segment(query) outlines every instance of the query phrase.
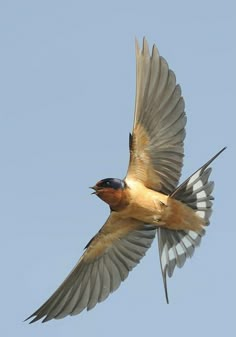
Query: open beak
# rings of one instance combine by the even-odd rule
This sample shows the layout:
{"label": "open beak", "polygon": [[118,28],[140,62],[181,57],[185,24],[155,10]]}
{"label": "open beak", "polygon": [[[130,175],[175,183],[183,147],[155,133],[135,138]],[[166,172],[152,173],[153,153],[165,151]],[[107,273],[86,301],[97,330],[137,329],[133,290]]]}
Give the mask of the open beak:
{"label": "open beak", "polygon": [[97,191],[98,189],[96,185],[92,187],[88,187],[94,190],[95,191],[90,194],[97,194]]}

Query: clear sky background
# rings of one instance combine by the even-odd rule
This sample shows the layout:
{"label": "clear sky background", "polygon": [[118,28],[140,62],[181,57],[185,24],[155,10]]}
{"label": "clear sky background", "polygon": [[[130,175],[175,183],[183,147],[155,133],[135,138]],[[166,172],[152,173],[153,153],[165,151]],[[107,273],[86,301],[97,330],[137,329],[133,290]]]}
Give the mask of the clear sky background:
{"label": "clear sky background", "polygon": [[[9,1],[1,0],[0,5],[0,219],[1,236],[0,241],[1,269],[0,336],[58,336],[201,336],[232,336],[235,331],[236,272],[235,267],[235,239],[236,231],[235,214],[236,130],[235,107],[236,9],[233,1],[137,1]],[[31,325],[21,322],[42,304],[64,279],[82,254],[84,246],[103,224],[109,213],[107,206],[94,196],[88,188],[101,178],[125,176],[128,163],[128,134],[132,128],[135,91],[135,36],[140,41],[145,35],[150,45],[156,43],[161,53],[175,72],[185,97],[188,120],[183,180],[225,145],[229,148],[214,162],[212,178],[216,182],[214,211],[208,233],[190,261],[169,280],[169,306],[165,302],[156,241],[147,255],[116,292],[90,312],[85,311],[78,316]]]}

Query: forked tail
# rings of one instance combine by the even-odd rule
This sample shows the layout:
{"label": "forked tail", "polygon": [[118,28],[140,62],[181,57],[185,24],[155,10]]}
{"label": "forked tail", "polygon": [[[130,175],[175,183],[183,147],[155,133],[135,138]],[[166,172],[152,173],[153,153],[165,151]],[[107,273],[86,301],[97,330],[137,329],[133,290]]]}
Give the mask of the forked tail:
{"label": "forked tail", "polygon": [[[187,257],[191,257],[193,254],[196,246],[199,246],[202,237],[205,233],[205,229],[198,233],[191,230],[171,230],[162,228],[158,228],[158,239],[160,260],[164,285],[167,304],[169,303],[168,296],[166,274],[170,277],[172,276],[176,265],[180,269],[184,264]],[[211,181],[208,181],[212,169],[208,167],[216,157],[217,157],[227,148],[225,147],[220,151],[199,169],[180,185],[170,196],[171,197],[181,201],[186,204],[194,210],[195,210],[198,215],[205,220],[207,226],[208,225],[212,211],[212,202],[213,198],[212,193],[215,184]]]}

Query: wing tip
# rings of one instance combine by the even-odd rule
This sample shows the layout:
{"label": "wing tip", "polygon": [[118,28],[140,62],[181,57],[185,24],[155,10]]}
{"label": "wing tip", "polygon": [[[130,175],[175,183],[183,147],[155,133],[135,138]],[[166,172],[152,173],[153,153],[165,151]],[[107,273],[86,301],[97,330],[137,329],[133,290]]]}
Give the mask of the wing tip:
{"label": "wing tip", "polygon": [[143,45],[142,52],[144,56],[150,57],[149,48],[148,43],[145,37],[143,37]]}
{"label": "wing tip", "polygon": [[140,52],[139,42],[138,41],[137,37],[135,37],[135,46],[136,56],[138,56]]}
{"label": "wing tip", "polygon": [[[148,42],[145,36],[143,38],[142,48],[142,52],[145,56],[146,55],[150,56],[150,54]],[[156,45],[157,44],[153,44],[152,49],[152,54],[151,52],[152,57],[156,55],[159,57],[159,51]],[[135,37],[135,45],[136,53],[138,56],[140,52],[140,48],[139,44],[138,39],[139,38]]]}
{"label": "wing tip", "polygon": [[[31,324],[39,320],[40,318],[37,317],[37,315],[33,314],[31,315],[25,319],[24,320],[23,322],[27,322],[28,324]],[[30,321],[28,322],[26,321]]]}
{"label": "wing tip", "polygon": [[[141,51],[142,55],[147,56],[145,57],[150,57],[149,47],[146,37],[144,36],[143,38],[142,49],[140,49],[139,44],[137,37],[135,37],[135,44],[136,56],[139,56]],[[153,47],[154,49],[154,46]]]}

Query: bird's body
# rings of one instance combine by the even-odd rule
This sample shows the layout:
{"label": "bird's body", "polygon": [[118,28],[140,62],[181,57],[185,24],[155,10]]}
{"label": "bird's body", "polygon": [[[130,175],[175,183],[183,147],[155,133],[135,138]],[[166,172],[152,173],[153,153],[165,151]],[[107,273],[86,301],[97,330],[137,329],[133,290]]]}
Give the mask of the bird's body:
{"label": "bird's body", "polygon": [[166,61],[160,56],[155,45],[150,56],[147,43],[144,38],[142,50],[136,45],[137,74],[135,112],[133,130],[129,141],[130,159],[127,174],[124,179],[108,178],[98,181],[93,188],[97,196],[110,206],[110,215],[101,229],[89,242],[84,253],[75,267],[58,289],[54,293],[42,306],[29,317],[36,321],[44,317],[43,321],[77,314],[86,308],[90,310],[99,302],[105,300],[110,293],[116,290],[145,254],[157,234],[158,238],[160,259],[166,297],[168,303],[166,276],[171,277],[176,266],[182,267],[188,257],[193,255],[195,247],[199,245],[209,221],[212,210],[212,198],[213,182],[208,181],[211,171],[209,165],[224,149],[219,152],[178,187],[183,161],[183,144],[185,136],[186,116],[184,110],[184,102],[179,84],[177,85],[174,73],[170,70]]}
{"label": "bird's body", "polygon": [[112,210],[118,212],[120,218],[132,218],[143,222],[144,223],[151,224],[157,227],[163,227],[175,230],[192,230],[199,231],[205,223],[203,219],[196,214],[193,210],[182,202],[162,193],[153,190],[144,186],[141,182],[134,180],[127,180],[123,189],[114,190],[110,193],[111,188],[104,189],[102,195],[98,194],[99,197],[104,201],[109,204]]}
{"label": "bird's body", "polygon": [[126,197],[129,201],[128,205],[124,209],[120,211],[120,215],[124,217],[132,217],[145,223],[153,224],[158,226],[162,224],[162,217],[166,210],[166,205],[168,200],[167,196],[156,191],[150,189],[146,187],[141,183],[137,181],[128,181],[126,191],[123,193],[128,195],[128,198]]}

